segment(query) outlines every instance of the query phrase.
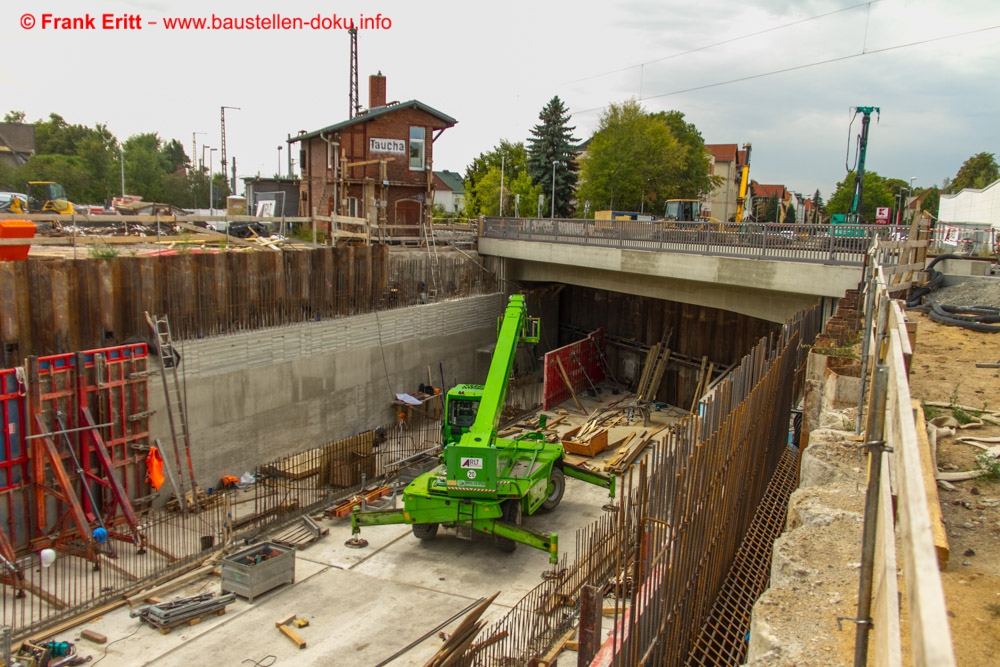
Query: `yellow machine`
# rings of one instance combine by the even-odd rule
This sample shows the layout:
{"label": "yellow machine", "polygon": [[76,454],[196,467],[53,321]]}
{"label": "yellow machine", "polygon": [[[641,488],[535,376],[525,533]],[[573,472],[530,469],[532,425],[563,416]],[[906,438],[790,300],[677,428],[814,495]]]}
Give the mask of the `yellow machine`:
{"label": "yellow machine", "polygon": [[11,201],[10,208],[11,213],[20,214],[53,212],[59,214],[70,215],[75,212],[72,203],[68,200],[65,189],[61,184],[48,181],[29,181],[27,191],[27,210],[25,210],[22,202],[16,197]]}
{"label": "yellow machine", "polygon": [[737,208],[734,216],[733,221],[737,223],[743,222],[746,200],[748,192],[749,180],[749,165],[751,150],[751,143],[744,144],[745,156],[745,161],[741,170],[739,190],[737,201]]}

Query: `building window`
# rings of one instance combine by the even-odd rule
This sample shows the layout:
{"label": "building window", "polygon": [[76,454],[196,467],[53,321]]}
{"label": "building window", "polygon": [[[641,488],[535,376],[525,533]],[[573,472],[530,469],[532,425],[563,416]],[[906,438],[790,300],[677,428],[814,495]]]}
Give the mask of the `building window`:
{"label": "building window", "polygon": [[409,138],[409,166],[411,170],[423,170],[425,162],[425,129],[422,127],[411,127]]}
{"label": "building window", "polygon": [[348,197],[347,200],[347,215],[350,217],[358,217],[358,199],[355,197]]}

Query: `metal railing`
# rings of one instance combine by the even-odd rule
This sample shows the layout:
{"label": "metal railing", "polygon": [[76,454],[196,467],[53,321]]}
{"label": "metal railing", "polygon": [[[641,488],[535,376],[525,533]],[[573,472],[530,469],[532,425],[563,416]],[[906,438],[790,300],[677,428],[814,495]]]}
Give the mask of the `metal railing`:
{"label": "metal railing", "polygon": [[505,239],[553,243],[562,243],[599,247],[787,261],[860,266],[873,239],[906,240],[910,227],[887,225],[828,225],[757,223],[680,222],[654,221],[515,218],[485,218],[481,238]]}

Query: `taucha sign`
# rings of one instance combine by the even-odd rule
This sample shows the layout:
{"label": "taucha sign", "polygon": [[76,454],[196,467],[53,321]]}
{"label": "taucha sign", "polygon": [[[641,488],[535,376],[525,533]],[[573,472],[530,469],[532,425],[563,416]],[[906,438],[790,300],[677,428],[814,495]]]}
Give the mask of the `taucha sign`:
{"label": "taucha sign", "polygon": [[386,153],[400,155],[406,155],[406,144],[405,140],[376,138],[370,138],[369,152],[374,153]]}

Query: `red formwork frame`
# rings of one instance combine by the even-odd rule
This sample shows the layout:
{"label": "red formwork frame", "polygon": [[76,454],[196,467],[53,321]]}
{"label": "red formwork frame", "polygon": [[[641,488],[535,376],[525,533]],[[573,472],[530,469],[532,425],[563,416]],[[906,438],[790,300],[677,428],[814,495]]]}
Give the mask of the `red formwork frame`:
{"label": "red formwork frame", "polygon": [[[143,462],[149,445],[148,372],[148,351],[144,343],[26,359],[27,392],[13,368],[1,371],[4,422],[7,431],[15,421],[7,415],[16,414],[16,442],[3,441],[5,458],[0,461],[0,511],[8,516],[6,528],[16,551],[62,545],[82,538],[89,556],[95,555],[90,528],[95,521],[106,521],[110,536],[144,545],[130,501],[150,493]],[[3,486],[7,469],[17,470],[21,465],[21,482]],[[18,504],[15,498],[22,487],[29,487],[30,508]],[[111,529],[120,523],[130,523],[130,534],[118,533]],[[84,480],[76,472],[76,460],[80,462]],[[75,462],[67,447],[77,455]]]}
{"label": "red formwork frame", "polygon": [[573,387],[573,391],[579,393],[588,390],[592,384],[596,385],[605,379],[605,368],[602,360],[605,342],[603,329],[597,329],[585,338],[547,353],[544,358],[543,409],[547,410],[572,397],[560,369],[560,363]]}
{"label": "red formwork frame", "polygon": [[28,504],[21,490],[29,478],[29,459],[25,438],[27,428],[25,406],[25,385],[17,370],[12,368],[0,370],[0,416],[2,427],[0,435],[0,521],[0,554],[11,563],[16,557],[13,536],[27,534],[30,518]]}
{"label": "red formwork frame", "polygon": [[[77,355],[77,367],[84,370],[77,373],[80,411],[88,407],[98,424],[110,424],[99,431],[118,476],[132,499],[150,493],[145,478],[144,458],[150,442],[147,382],[148,370],[148,351],[145,343],[82,352]],[[86,437],[85,433],[79,438],[82,460],[92,463],[95,452],[93,438]]]}

